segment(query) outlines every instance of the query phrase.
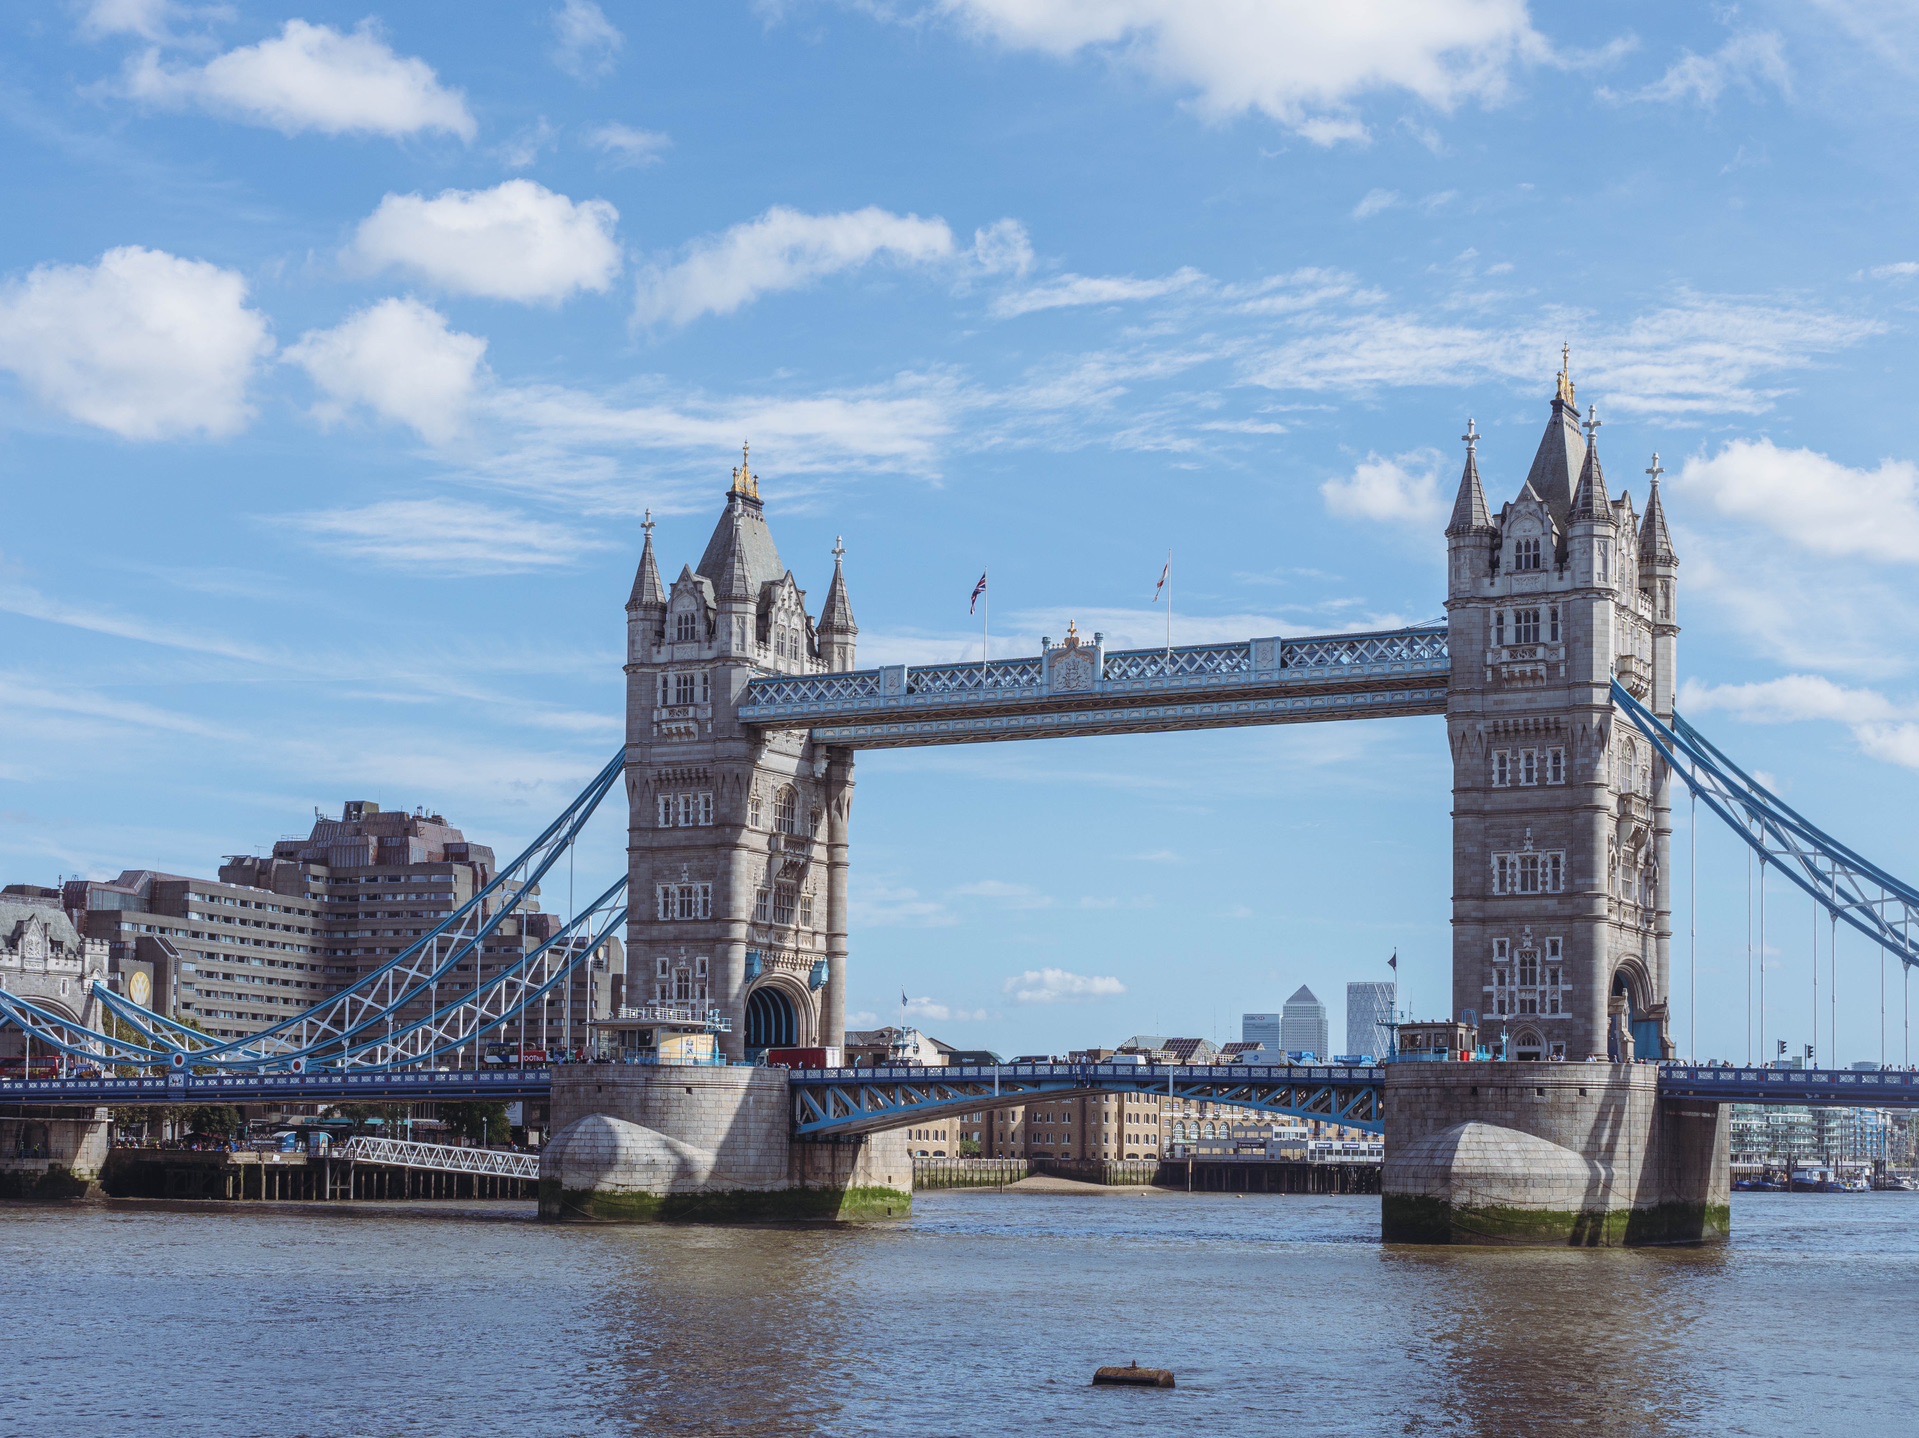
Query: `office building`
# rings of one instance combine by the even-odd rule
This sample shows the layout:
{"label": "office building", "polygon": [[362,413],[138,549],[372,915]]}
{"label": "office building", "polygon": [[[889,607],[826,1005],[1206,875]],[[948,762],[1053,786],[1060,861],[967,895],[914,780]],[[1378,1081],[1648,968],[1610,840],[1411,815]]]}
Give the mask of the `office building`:
{"label": "office building", "polygon": [[1260,1045],[1270,1050],[1278,1050],[1281,1046],[1281,1015],[1277,1013],[1247,1013],[1242,1016],[1242,1042]]}
{"label": "office building", "polygon": [[1284,1003],[1279,1032],[1280,1047],[1290,1054],[1310,1053],[1322,1059],[1329,1056],[1329,1030],[1325,1007],[1307,986],[1303,985]]}
{"label": "office building", "polygon": [[1364,1055],[1383,1056],[1390,1047],[1390,1029],[1396,1004],[1396,982],[1350,982],[1347,987],[1345,1048],[1342,1053],[1355,1056]]}

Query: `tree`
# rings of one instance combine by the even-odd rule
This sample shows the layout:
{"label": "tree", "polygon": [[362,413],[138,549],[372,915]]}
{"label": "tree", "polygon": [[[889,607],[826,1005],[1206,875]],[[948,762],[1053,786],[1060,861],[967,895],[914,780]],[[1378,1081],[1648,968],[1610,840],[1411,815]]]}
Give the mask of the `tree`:
{"label": "tree", "polygon": [[235,1105],[209,1104],[186,1107],[182,1116],[185,1126],[189,1132],[204,1138],[227,1139],[239,1132],[243,1125],[243,1117],[240,1109]]}
{"label": "tree", "polygon": [[501,1102],[475,1102],[446,1103],[439,1105],[439,1115],[451,1136],[477,1143],[505,1143],[510,1137],[510,1123],[506,1105]]}

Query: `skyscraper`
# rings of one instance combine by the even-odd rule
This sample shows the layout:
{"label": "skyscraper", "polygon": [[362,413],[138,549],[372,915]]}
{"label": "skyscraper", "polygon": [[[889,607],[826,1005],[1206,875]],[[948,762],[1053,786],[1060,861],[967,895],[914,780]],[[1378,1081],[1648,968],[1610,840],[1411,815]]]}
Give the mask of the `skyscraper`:
{"label": "skyscraper", "polygon": [[1390,1035],[1385,1026],[1392,1022],[1396,1001],[1396,982],[1350,982],[1347,987],[1345,1054],[1379,1056],[1387,1051]]}
{"label": "skyscraper", "polygon": [[1280,1026],[1280,1047],[1289,1053],[1308,1052],[1320,1058],[1328,1057],[1329,1041],[1328,1021],[1325,1008],[1308,987],[1303,985],[1284,1003]]}
{"label": "skyscraper", "polygon": [[1242,1042],[1259,1043],[1271,1050],[1279,1050],[1281,1046],[1281,1015],[1276,1013],[1248,1013],[1242,1015]]}

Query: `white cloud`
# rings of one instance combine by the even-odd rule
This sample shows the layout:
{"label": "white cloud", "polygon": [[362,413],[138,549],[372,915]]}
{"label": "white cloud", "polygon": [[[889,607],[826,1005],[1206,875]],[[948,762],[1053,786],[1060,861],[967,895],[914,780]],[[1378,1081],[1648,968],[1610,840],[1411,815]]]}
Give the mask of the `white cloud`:
{"label": "white cloud", "polygon": [[930,998],[910,998],[905,1008],[907,1017],[917,1019],[941,1022],[959,1021],[965,1022],[986,1020],[989,1016],[986,1010],[972,1010],[948,1005]]}
{"label": "white cloud", "polygon": [[641,278],[635,314],[637,322],[687,324],[705,314],[728,315],[768,293],[805,287],[819,280],[884,258],[908,265],[949,261],[957,251],[954,236],[944,220],[898,215],[876,207],[827,215],[812,215],[778,205],[757,218],[693,243],[682,260],[666,268],[652,268]]}
{"label": "white cloud", "polygon": [[992,306],[994,314],[1003,318],[1060,308],[1111,305],[1155,299],[1208,283],[1206,275],[1189,267],[1163,277],[1141,279],[1128,276],[1084,276],[1072,274],[999,297]]}
{"label": "white cloud", "polygon": [[286,351],[285,358],[303,368],[329,398],[321,410],[323,418],[335,418],[351,406],[361,403],[385,418],[409,425],[431,442],[446,442],[463,428],[487,345],[483,338],[451,330],[445,316],[413,299],[388,298],[355,313],[333,329],[310,331]]}
{"label": "white cloud", "polygon": [[1397,191],[1380,188],[1375,188],[1368,191],[1354,207],[1352,217],[1357,220],[1364,220],[1399,205],[1402,199]]}
{"label": "white cloud", "polygon": [[1053,900],[1029,885],[999,880],[979,880],[960,885],[951,891],[953,896],[994,901],[1015,909],[1038,909],[1052,907]]}
{"label": "white cloud", "polygon": [[1047,968],[1027,971],[1004,982],[1001,989],[1019,1003],[1058,1003],[1115,997],[1127,993],[1126,986],[1116,977],[1079,975],[1059,968]]}
{"label": "white cloud", "polygon": [[1400,90],[1444,111],[1468,98],[1498,99],[1516,62],[1546,57],[1547,45],[1531,26],[1525,0],[1373,0],[1365,4],[1273,3],[1267,0],[997,0],[939,0],[939,8],[1009,48],[1035,50],[1064,59],[1088,51],[1136,66],[1175,86],[1196,91],[1199,111],[1216,120],[1258,110],[1321,145],[1363,138],[1366,132],[1349,107],[1365,94]]}
{"label": "white cloud", "polygon": [[1919,704],[1897,703],[1876,690],[1845,687],[1819,675],[1795,674],[1768,681],[1717,686],[1690,681],[1683,684],[1678,705],[1684,713],[1721,712],[1747,722],[1769,724],[1819,720],[1846,724],[1864,752],[1884,761],[1919,771]]}
{"label": "white cloud", "polygon": [[132,35],[154,43],[167,38],[170,28],[168,23],[175,8],[170,0],[94,0],[86,6],[81,19],[81,32],[91,39],[115,35]]}
{"label": "white cloud", "polygon": [[1319,488],[1328,511],[1342,517],[1436,530],[1445,517],[1446,505],[1440,490],[1439,473],[1440,456],[1434,450],[1424,449],[1388,458],[1371,453],[1350,476],[1326,480]]}
{"label": "white cloud", "polygon": [[1873,279],[1909,279],[1919,276],[1919,262],[1903,261],[1874,267],[1866,273]]}
{"label": "white cloud", "polygon": [[442,499],[384,501],[362,507],[295,515],[285,522],[309,535],[320,547],[392,568],[455,576],[513,573],[566,567],[588,551],[606,547],[606,543],[556,524],[479,503]]}
{"label": "white cloud", "polygon": [[389,194],[357,230],[350,256],[368,268],[403,268],[453,292],[515,301],[557,303],[582,290],[606,292],[622,265],[615,233],[619,212],[606,200],[573,201],[530,180],[514,178],[486,191],[449,190],[430,200],[418,194]]}
{"label": "white cloud", "polygon": [[247,286],[243,276],[208,263],[132,246],[108,250],[94,266],[44,265],[0,290],[0,367],[12,371],[37,395],[71,416],[129,439],[158,439],[193,434],[224,436],[240,431],[251,415],[245,391],[256,366],[273,348],[265,316],[247,306]]}
{"label": "white cloud", "polygon": [[1606,98],[1659,103],[1693,102],[1708,107],[1715,105],[1728,87],[1735,84],[1755,96],[1766,86],[1790,96],[1791,78],[1779,36],[1768,31],[1735,35],[1713,55],[1701,56],[1688,51],[1656,82],[1621,96],[1605,89],[1600,92]]}
{"label": "white cloud", "polygon": [[922,927],[952,927],[958,919],[940,902],[924,898],[915,889],[864,879],[855,888],[851,897],[854,921],[862,928],[899,926]]}
{"label": "white cloud", "polygon": [[1676,486],[1711,503],[1721,514],[1755,523],[1812,552],[1833,557],[1854,557],[1906,564],[1919,563],[1919,467],[1909,461],[1886,459],[1872,470],[1852,468],[1809,449],[1783,449],[1763,440],[1729,442],[1715,455],[1689,458],[1676,480]]}
{"label": "white cloud", "polygon": [[624,45],[624,35],[609,21],[595,0],[566,0],[552,18],[556,39],[553,59],[562,71],[583,82],[591,82],[610,74]]}
{"label": "white cloud", "polygon": [[1034,255],[1029,235],[1023,223],[1011,218],[1004,218],[975,231],[971,257],[975,265],[986,274],[1011,274],[1023,277],[1033,265]]}
{"label": "white cloud", "polygon": [[613,121],[587,132],[587,142],[605,153],[613,165],[619,168],[647,166],[659,162],[663,152],[672,143],[665,133],[643,130]]}
{"label": "white cloud", "polygon": [[525,169],[535,163],[543,152],[554,144],[559,134],[558,128],[542,115],[536,121],[516,132],[496,150],[503,163],[512,169]]}
{"label": "white cloud", "polygon": [[168,68],[151,49],[130,65],[126,82],[133,97],[164,105],[191,106],[294,134],[314,129],[324,134],[374,134],[399,137],[433,130],[471,140],[477,127],[460,91],[443,86],[431,66],[419,59],[395,55],[372,22],[364,22],[350,34],[296,19],[287,21],[279,36],[221,54],[200,67]]}

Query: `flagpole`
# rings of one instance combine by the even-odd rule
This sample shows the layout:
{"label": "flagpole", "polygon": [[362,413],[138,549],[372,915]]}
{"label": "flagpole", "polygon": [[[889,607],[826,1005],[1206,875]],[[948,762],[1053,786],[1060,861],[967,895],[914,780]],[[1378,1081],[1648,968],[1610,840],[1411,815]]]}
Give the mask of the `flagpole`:
{"label": "flagpole", "polygon": [[1172,551],[1169,549],[1166,567],[1167,581],[1166,650],[1170,667],[1171,631],[1173,614],[1174,588],[1170,568]]}
{"label": "flagpole", "polygon": [[[982,684],[984,685],[990,649],[990,582],[982,596],[983,635],[982,644]],[[988,578],[987,572],[983,571],[983,580]]]}

